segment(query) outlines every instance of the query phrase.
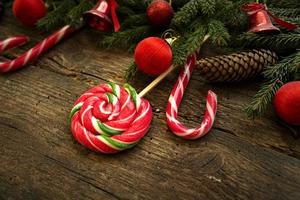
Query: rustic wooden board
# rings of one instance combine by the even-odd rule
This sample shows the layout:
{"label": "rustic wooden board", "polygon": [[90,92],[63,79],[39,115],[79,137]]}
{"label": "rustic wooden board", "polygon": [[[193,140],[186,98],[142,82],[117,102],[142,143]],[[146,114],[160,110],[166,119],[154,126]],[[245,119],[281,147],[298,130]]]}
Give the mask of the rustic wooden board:
{"label": "rustic wooden board", "polygon": [[[132,58],[130,54],[119,51],[108,51],[94,47],[92,35],[88,31],[83,30],[58,46],[37,62],[21,70],[10,74],[0,75],[0,151],[0,199],[204,199],[300,199],[300,143],[283,127],[279,125],[271,110],[265,117],[255,121],[249,120],[241,110],[258,88],[259,83],[248,82],[239,84],[220,84],[216,85],[204,84],[199,76],[194,74],[180,109],[180,119],[192,127],[201,120],[207,89],[213,89],[219,96],[219,105],[218,118],[211,133],[198,141],[185,141],[173,135],[166,126],[164,111],[170,91],[176,79],[177,74],[173,73],[146,97],[153,106],[154,116],[151,130],[139,145],[128,151],[112,156],[96,154],[79,145],[71,136],[67,117],[75,99],[87,89],[97,84],[112,81],[120,84],[124,83],[122,75],[126,65],[130,63]],[[0,21],[0,38],[18,34],[27,34],[33,37],[32,44],[44,37],[31,30],[24,30],[11,16]],[[132,84],[136,89],[141,91],[153,78],[140,75]],[[19,53],[25,51],[29,45],[13,51]]]}

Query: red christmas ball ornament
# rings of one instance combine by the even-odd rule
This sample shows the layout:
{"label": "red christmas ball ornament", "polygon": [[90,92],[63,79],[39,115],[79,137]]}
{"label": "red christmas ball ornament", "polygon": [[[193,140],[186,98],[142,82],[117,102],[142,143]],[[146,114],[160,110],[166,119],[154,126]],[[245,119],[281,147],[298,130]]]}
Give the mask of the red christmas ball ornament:
{"label": "red christmas ball ornament", "polygon": [[148,20],[151,25],[155,27],[164,27],[169,25],[173,17],[174,13],[174,11],[172,7],[169,3],[164,0],[154,0],[149,6],[147,9],[147,14]]}
{"label": "red christmas ball ornament", "polygon": [[135,62],[140,70],[147,74],[152,75],[158,75],[164,72],[171,66],[172,62],[172,51],[170,45],[164,40],[160,38],[156,37],[150,37],[141,41],[137,46],[134,54]]}
{"label": "red christmas ball ornament", "polygon": [[39,19],[40,19],[45,16],[46,12],[46,8],[45,4],[43,0],[15,0],[13,4],[13,12],[15,16],[23,25],[31,27],[35,25]]}
{"label": "red christmas ball ornament", "polygon": [[300,81],[294,81],[286,84],[279,89],[274,98],[274,102],[273,103],[277,114],[282,120],[291,125],[299,126],[300,124]]}

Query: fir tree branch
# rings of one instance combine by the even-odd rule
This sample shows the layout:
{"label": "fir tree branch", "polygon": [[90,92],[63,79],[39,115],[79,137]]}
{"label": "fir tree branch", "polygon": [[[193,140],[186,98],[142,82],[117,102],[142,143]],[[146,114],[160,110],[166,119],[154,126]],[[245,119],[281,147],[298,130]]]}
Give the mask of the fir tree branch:
{"label": "fir tree branch", "polygon": [[209,16],[214,14],[215,10],[215,0],[191,0],[187,3],[177,12],[172,20],[171,25],[172,26],[179,27],[177,28],[183,27],[191,22],[200,12],[205,15],[207,15]]}
{"label": "fir tree branch", "polygon": [[227,0],[218,0],[217,3],[216,7],[218,8],[218,12],[215,13],[214,17],[219,20],[223,22],[225,25],[229,27],[235,31],[241,31],[245,30],[247,25],[248,25],[248,17],[242,12],[241,11],[241,6],[244,4],[250,2],[247,0],[241,0],[237,1]]}
{"label": "fir tree branch", "polygon": [[136,74],[137,70],[137,66],[136,66],[135,62],[132,62],[127,68],[124,75],[124,80],[125,78],[126,82],[130,82]]}
{"label": "fir tree branch", "polygon": [[280,17],[287,17],[294,18],[299,17],[300,13],[300,8],[270,8],[269,10],[277,16]]}
{"label": "fir tree branch", "polygon": [[98,42],[100,43],[98,43],[101,47],[110,48],[115,47],[127,49],[129,51],[131,51],[139,41],[151,35],[153,35],[153,31],[150,26],[146,25],[147,26],[142,26],[130,29],[128,29],[107,35],[105,35],[103,39]]}
{"label": "fir tree branch", "polygon": [[290,8],[300,8],[300,1],[298,0],[287,0],[289,1],[285,0],[269,0],[268,3],[269,7],[287,8],[289,9]]}
{"label": "fir tree branch", "polygon": [[206,26],[200,23],[196,23],[192,26],[195,26],[192,28],[192,32],[191,32],[185,36],[186,38],[185,46],[186,52],[184,56],[185,56],[185,61],[187,57],[192,54],[197,50],[198,50],[201,45],[204,38],[207,33],[207,29]]}
{"label": "fir tree branch", "polygon": [[300,61],[300,51],[296,52],[296,53],[284,58],[281,62],[274,66],[267,67],[263,74],[269,81],[263,84],[258,92],[253,98],[250,104],[246,107],[245,111],[249,117],[254,118],[261,115],[265,113],[269,106],[272,102],[274,96],[281,86],[285,83],[292,79],[294,74],[298,70]]}
{"label": "fir tree branch", "polygon": [[66,24],[66,20],[67,20],[65,16],[72,8],[76,6],[76,4],[74,0],[64,0],[60,2],[57,8],[47,13],[47,14],[45,17],[38,21],[37,26],[40,30],[46,31],[50,31],[58,28]]}
{"label": "fir tree branch", "polygon": [[151,0],[124,0],[122,1],[118,1],[118,3],[122,6],[128,7],[133,9],[137,11],[145,11],[150,3],[151,3]]}
{"label": "fir tree branch", "polygon": [[230,34],[229,34],[227,29],[221,21],[215,20],[213,20],[208,23],[208,33],[210,36],[210,40],[211,40],[213,45],[220,46],[227,46],[227,40],[228,42],[230,38]]}
{"label": "fir tree branch", "polygon": [[247,33],[240,35],[239,39],[243,42],[245,46],[252,47],[258,47],[265,48],[267,47],[273,50],[279,51],[282,50],[290,49],[290,48],[294,49],[300,46],[300,34],[297,32],[293,32],[289,33],[283,33],[276,35],[262,35]]}
{"label": "fir tree branch", "polygon": [[173,43],[175,44],[172,45],[173,59],[173,64],[176,66],[181,66],[185,63],[187,58],[187,54],[188,54],[186,50],[185,38],[183,36]]}
{"label": "fir tree branch", "polygon": [[134,27],[138,26],[147,25],[147,15],[144,13],[140,14],[138,14],[132,15],[127,17],[121,25],[122,25],[122,29],[130,27]]}
{"label": "fir tree branch", "polygon": [[79,22],[85,12],[89,10],[93,7],[93,3],[89,1],[85,0],[81,0],[81,2],[76,6],[71,9],[68,13],[68,19],[67,23],[70,24],[75,24]]}
{"label": "fir tree branch", "polygon": [[263,115],[267,110],[272,102],[274,96],[278,90],[283,84],[279,79],[273,79],[263,84],[260,89],[257,93],[253,98],[251,102],[246,108],[245,110],[248,116],[249,117],[254,119],[256,117]]}

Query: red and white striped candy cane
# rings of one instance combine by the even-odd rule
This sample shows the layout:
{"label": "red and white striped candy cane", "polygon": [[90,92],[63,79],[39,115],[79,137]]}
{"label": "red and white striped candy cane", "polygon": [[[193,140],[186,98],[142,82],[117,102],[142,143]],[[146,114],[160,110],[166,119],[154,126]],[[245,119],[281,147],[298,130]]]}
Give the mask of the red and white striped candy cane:
{"label": "red and white striped candy cane", "polygon": [[196,60],[196,56],[193,55],[189,57],[185,66],[182,70],[178,79],[172,90],[168,103],[166,111],[167,120],[167,124],[174,134],[181,137],[185,139],[197,139],[203,136],[209,132],[214,122],[217,110],[217,97],[215,93],[211,91],[208,92],[206,108],[205,114],[202,123],[194,129],[188,129],[181,123],[177,120],[178,108],[180,104],[186,88],[188,84],[195,65]]}
{"label": "red and white striped candy cane", "polygon": [[[0,71],[3,72],[7,72],[16,70],[21,68],[31,62],[35,60],[44,53],[54,46],[63,39],[67,37],[76,30],[76,29],[68,25],[62,28],[46,38],[28,51],[17,58],[16,59],[5,62],[0,63]],[[6,46],[3,50],[8,49]]]}
{"label": "red and white striped candy cane", "polygon": [[13,37],[3,40],[4,41],[0,41],[0,53],[1,53],[9,49],[11,49],[15,47],[20,46],[28,42],[29,40],[29,38],[25,36],[15,36],[17,37]]}

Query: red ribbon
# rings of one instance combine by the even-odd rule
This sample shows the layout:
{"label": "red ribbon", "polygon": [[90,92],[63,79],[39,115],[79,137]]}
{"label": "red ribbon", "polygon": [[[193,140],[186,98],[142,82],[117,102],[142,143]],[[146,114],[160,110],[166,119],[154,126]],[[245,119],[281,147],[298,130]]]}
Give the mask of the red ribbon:
{"label": "red ribbon", "polygon": [[249,16],[250,15],[254,14],[262,10],[266,11],[271,18],[272,16],[272,18],[276,23],[282,27],[286,28],[291,31],[297,29],[298,26],[295,24],[290,23],[283,20],[269,12],[265,4],[259,3],[249,3],[251,4],[246,4],[242,6],[242,11],[246,12]]}
{"label": "red ribbon", "polygon": [[114,27],[114,31],[117,32],[119,31],[120,27],[120,25],[116,11],[118,6],[117,2],[115,1],[117,0],[109,0],[109,2],[111,6],[111,14]]}

